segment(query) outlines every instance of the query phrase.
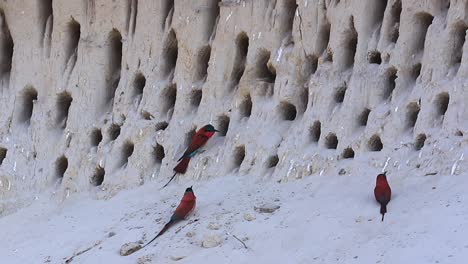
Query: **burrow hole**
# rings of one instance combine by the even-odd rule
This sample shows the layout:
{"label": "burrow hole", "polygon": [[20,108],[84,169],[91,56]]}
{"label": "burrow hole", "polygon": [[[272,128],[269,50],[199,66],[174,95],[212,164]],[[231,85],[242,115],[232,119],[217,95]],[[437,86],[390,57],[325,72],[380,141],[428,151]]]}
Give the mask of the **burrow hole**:
{"label": "burrow hole", "polygon": [[369,139],[368,143],[368,147],[370,151],[381,151],[383,148],[383,144],[379,135],[374,135]]}
{"label": "burrow hole", "polygon": [[196,127],[192,127],[192,129],[191,129],[186,133],[185,138],[185,145],[187,146],[192,142],[193,138],[196,133]]}
{"label": "burrow hole", "polygon": [[417,151],[421,150],[424,146],[426,139],[427,138],[425,134],[419,134],[416,138],[415,140],[414,147],[416,151]]}
{"label": "burrow hole", "polygon": [[446,92],[442,92],[444,93],[441,93],[436,96],[435,103],[436,110],[438,115],[442,116],[445,115],[446,112],[448,108],[450,98],[448,93]]}
{"label": "burrow hole", "polygon": [[194,77],[194,81],[206,81],[208,70],[209,62],[211,54],[211,48],[208,44],[199,50],[196,61],[195,68]]}
{"label": "burrow hole", "polygon": [[352,16],[350,19],[350,25],[345,37],[344,50],[344,55],[343,53],[344,61],[344,65],[345,69],[353,67],[355,59],[356,49],[357,49],[358,35],[355,28],[354,23],[354,19]]}
{"label": "burrow hole", "polygon": [[415,28],[413,31],[413,37],[412,39],[416,41],[415,49],[417,52],[420,51],[424,51],[424,49],[426,38],[427,32],[429,27],[432,23],[434,17],[427,13],[424,12],[416,14],[415,21],[414,26],[415,24]]}
{"label": "burrow hole", "polygon": [[276,167],[279,162],[279,158],[278,155],[275,155],[271,156],[267,159],[266,164],[266,168],[272,168]]}
{"label": "burrow hole", "polygon": [[312,126],[311,126],[309,130],[310,138],[312,142],[318,142],[320,138],[321,134],[321,122],[319,121],[315,121]]}
{"label": "burrow hole", "polygon": [[249,38],[245,32],[240,32],[235,40],[236,48],[233,67],[230,78],[230,90],[231,90],[238,86],[239,82],[243,75],[245,70],[246,59],[248,51],[249,43]]}
{"label": "burrow hole", "polygon": [[73,100],[73,99],[70,93],[66,91],[63,92],[57,95],[57,99],[56,106],[57,110],[56,125],[61,128],[63,129],[66,127],[68,119],[69,113],[69,109]]}
{"label": "burrow hole", "polygon": [[139,97],[139,103],[140,103],[143,92],[146,85],[146,79],[144,75],[140,72],[138,72],[135,76],[133,82],[133,96],[134,98]]}
{"label": "burrow hole", "polygon": [[452,65],[456,64],[461,63],[463,54],[463,47],[466,40],[466,32],[468,28],[465,24],[461,23],[457,23],[453,28],[453,29],[451,33],[453,40],[453,42],[450,48],[452,49],[451,52],[451,63]]}
{"label": "burrow hole", "polygon": [[305,58],[304,77],[306,77],[307,78],[303,81],[307,81],[308,77],[311,75],[315,74],[316,70],[317,72],[318,64],[318,57],[313,55],[309,55]]}
{"label": "burrow hole", "polygon": [[55,174],[57,178],[63,178],[66,171],[68,167],[68,161],[67,157],[66,157],[62,155],[62,156],[57,159],[55,163]]}
{"label": "burrow hole", "polygon": [[168,34],[164,43],[161,56],[161,70],[162,78],[166,78],[174,74],[178,56],[178,41],[175,33],[172,29]]}
{"label": "burrow hole", "polygon": [[351,159],[355,157],[355,153],[353,149],[351,147],[347,147],[349,148],[344,149],[342,153],[342,158],[347,159]]}
{"label": "burrow hole", "polygon": [[396,43],[399,37],[400,18],[402,10],[402,5],[401,0],[397,0],[393,2],[393,3],[390,10],[390,25],[388,35],[389,40],[394,43]]}
{"label": "burrow hole", "polygon": [[108,134],[111,141],[115,140],[119,137],[121,130],[121,126],[117,124],[113,124],[109,127]]}
{"label": "burrow hole", "polygon": [[107,81],[108,83],[106,93],[106,104],[111,102],[114,98],[116,90],[120,81],[121,74],[122,52],[122,37],[120,33],[117,29],[113,29],[109,34],[108,39],[108,53],[107,58],[108,62],[108,71],[107,73],[108,77]]}
{"label": "burrow hole", "polygon": [[398,70],[394,67],[390,67],[387,71],[386,74],[385,89],[383,93],[383,99],[390,99],[393,92],[396,87],[397,71]]}
{"label": "burrow hole", "polygon": [[325,138],[325,147],[328,149],[337,149],[338,143],[338,139],[335,133],[329,133]]}
{"label": "burrow hole", "polygon": [[297,112],[296,107],[292,104],[288,102],[281,102],[279,108],[281,117],[283,120],[292,121],[296,119]]}
{"label": "burrow hole", "polygon": [[149,111],[143,110],[141,112],[141,117],[145,120],[152,120],[154,117]]}
{"label": "burrow hole", "polygon": [[22,92],[20,95],[21,99],[21,110],[19,116],[19,121],[23,123],[29,123],[33,113],[34,104],[37,100],[38,94],[36,90],[31,86],[27,86]]}
{"label": "burrow hole", "polygon": [[[48,21],[53,19],[53,9],[52,0],[38,0],[38,9],[39,17],[40,37],[41,35],[40,43],[42,43],[42,37],[43,39],[46,32],[47,25]],[[48,22],[52,24],[52,21]]]}
{"label": "burrow hole", "polygon": [[226,136],[229,128],[230,120],[229,116],[225,115],[222,115],[217,118],[217,123],[216,127],[220,132],[218,133],[222,136]]}
{"label": "burrow hole", "polygon": [[[327,48],[329,44],[330,34],[331,25],[327,20],[326,22],[320,25],[318,33],[318,45],[319,54],[322,55],[326,51],[328,53]],[[332,57],[331,53],[326,55],[326,57],[330,57],[325,59],[325,61],[331,61]]]}
{"label": "burrow hole", "polygon": [[163,99],[161,103],[162,103],[162,111],[163,113],[167,113],[167,112],[175,107],[177,92],[177,86],[176,84],[172,84],[164,90],[162,96]]}
{"label": "burrow hole", "polygon": [[368,52],[367,58],[369,63],[372,64],[381,64],[382,60],[381,57],[381,53],[379,51],[375,50],[376,51],[372,51]]}
{"label": "burrow hole", "polygon": [[371,111],[370,109],[366,108],[358,115],[358,125],[362,127],[365,126],[363,127],[367,126],[369,115]]}
{"label": "burrow hole", "polygon": [[337,103],[342,103],[344,100],[347,88],[346,85],[344,86],[338,87],[335,92],[334,97],[334,101]]}
{"label": "burrow hole", "polygon": [[382,1],[377,1],[377,7],[375,8],[375,12],[376,22],[374,23],[381,23],[383,20],[385,12],[387,6],[388,0],[380,0]]}
{"label": "burrow hole", "polygon": [[12,39],[4,11],[0,8],[0,19],[2,23],[0,29],[2,34],[2,38],[0,40],[0,77],[3,77],[5,75],[9,75],[11,71],[14,46],[13,39]]}
{"label": "burrow hole", "polygon": [[91,146],[96,147],[99,145],[103,138],[102,134],[101,129],[95,128],[91,131],[90,139],[91,143]]}
{"label": "burrow hole", "polygon": [[90,180],[91,184],[94,186],[98,186],[102,185],[103,181],[104,181],[105,173],[105,169],[99,165],[95,168],[95,169],[93,174]]}
{"label": "burrow hole", "polygon": [[421,69],[422,67],[421,63],[418,63],[414,65],[411,70],[411,77],[413,81],[416,81],[418,77],[419,77],[421,73]]}
{"label": "burrow hole", "polygon": [[261,81],[264,81],[270,83],[274,83],[276,78],[276,70],[270,61],[270,58],[271,54],[269,51],[262,49],[259,53],[257,57],[256,70],[256,78]]}
{"label": "burrow hole", "polygon": [[216,35],[217,26],[219,22],[220,7],[219,6],[220,0],[210,0],[207,7],[208,11],[206,15],[204,16],[207,18],[206,23],[203,27],[206,31],[205,35],[207,40],[213,39]]}
{"label": "burrow hole", "polygon": [[246,95],[248,96],[245,96],[240,104],[239,109],[240,107],[240,113],[241,117],[249,117],[251,116],[252,108],[252,102],[250,94]]}
{"label": "burrow hole", "polygon": [[193,108],[198,108],[201,102],[202,98],[202,90],[200,89],[195,90],[191,91],[189,98],[190,102],[190,104],[192,107]]}
{"label": "burrow hole", "polygon": [[455,132],[455,136],[462,137],[464,136],[464,133],[462,131],[458,130]]}
{"label": "burrow hole", "polygon": [[153,152],[154,160],[156,164],[161,164],[163,159],[164,159],[165,155],[165,151],[163,146],[158,143],[157,142],[155,147],[154,145]]}
{"label": "burrow hole", "polygon": [[160,122],[155,125],[155,129],[156,133],[158,131],[165,130],[168,126],[169,124],[167,122],[163,121],[164,122]]}
{"label": "burrow hole", "polygon": [[125,141],[122,147],[121,154],[121,166],[127,164],[134,151],[134,146],[133,142],[129,141]]}
{"label": "burrow hole", "polygon": [[293,24],[296,11],[298,5],[296,4],[296,0],[286,0],[288,1],[283,1],[283,8],[284,8],[281,13],[280,11],[281,16],[280,17],[280,31],[282,34],[282,38],[286,37],[286,36],[292,32],[293,28]]}
{"label": "burrow hole", "polygon": [[65,32],[65,41],[64,45],[65,55],[65,65],[67,65],[72,57],[74,57],[75,61],[78,53],[78,47],[81,33],[81,29],[80,25],[77,21],[72,18],[67,24]]}
{"label": "burrow hole", "polygon": [[415,125],[417,121],[420,110],[420,107],[418,103],[416,102],[412,102],[406,106],[406,127],[409,128],[414,128]]}
{"label": "burrow hole", "polygon": [[166,22],[168,22],[168,24],[170,24],[174,10],[174,0],[163,0],[165,1],[160,1],[161,5],[162,16],[161,17],[161,29],[165,29]]}
{"label": "burrow hole", "polygon": [[7,153],[8,150],[4,147],[0,147],[0,165],[1,165],[6,157]]}
{"label": "burrow hole", "polygon": [[245,158],[245,146],[243,145],[239,146],[238,146],[234,149],[233,158],[233,164],[234,168],[239,168],[244,160]]}

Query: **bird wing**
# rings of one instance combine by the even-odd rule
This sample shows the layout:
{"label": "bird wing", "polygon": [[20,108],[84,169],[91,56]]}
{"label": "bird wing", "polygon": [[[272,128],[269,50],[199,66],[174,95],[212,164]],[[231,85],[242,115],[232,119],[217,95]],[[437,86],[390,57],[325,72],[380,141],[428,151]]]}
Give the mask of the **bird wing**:
{"label": "bird wing", "polygon": [[209,138],[209,137],[203,134],[196,133],[192,139],[192,141],[183,155],[179,160],[179,162],[182,158],[187,157],[193,157],[193,155],[195,155],[197,150],[205,144]]}

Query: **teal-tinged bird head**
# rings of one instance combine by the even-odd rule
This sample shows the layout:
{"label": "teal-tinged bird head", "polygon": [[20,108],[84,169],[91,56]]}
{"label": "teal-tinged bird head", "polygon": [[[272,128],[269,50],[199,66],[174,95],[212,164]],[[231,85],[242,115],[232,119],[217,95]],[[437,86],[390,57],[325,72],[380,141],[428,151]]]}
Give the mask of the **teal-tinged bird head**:
{"label": "teal-tinged bird head", "polygon": [[191,187],[186,188],[185,193],[190,192],[194,193],[193,192],[193,191],[192,187],[194,186],[189,186]]}
{"label": "teal-tinged bird head", "polygon": [[206,125],[202,128],[207,132],[219,132],[219,131],[215,129],[213,125],[209,124],[207,125]]}

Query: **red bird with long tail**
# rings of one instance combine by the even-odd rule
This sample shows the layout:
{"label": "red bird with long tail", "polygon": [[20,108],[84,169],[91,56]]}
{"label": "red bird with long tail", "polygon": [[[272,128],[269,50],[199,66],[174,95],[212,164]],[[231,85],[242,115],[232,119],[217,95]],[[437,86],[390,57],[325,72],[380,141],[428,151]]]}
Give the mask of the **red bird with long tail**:
{"label": "red bird with long tail", "polygon": [[173,180],[177,173],[184,174],[186,171],[189,164],[190,159],[197,154],[200,150],[215,133],[216,132],[220,132],[214,128],[212,124],[209,124],[199,129],[193,137],[191,142],[186,150],[183,155],[179,158],[178,162],[179,162],[173,170],[175,174],[171,178],[162,188],[166,187],[169,183]]}
{"label": "red bird with long tail", "polygon": [[380,212],[382,215],[382,221],[384,220],[384,216],[387,211],[387,204],[390,202],[391,198],[391,189],[388,183],[386,176],[386,172],[382,173],[384,174],[379,174],[377,177],[376,182],[376,186],[374,190],[375,199],[381,204]]}
{"label": "red bird with long tail", "polygon": [[180,203],[171,217],[168,223],[166,223],[162,230],[150,241],[141,248],[143,248],[150,244],[152,242],[157,238],[167,231],[170,227],[179,222],[185,219],[194,209],[196,205],[196,197],[194,194],[192,187],[188,187],[185,191],[184,195]]}

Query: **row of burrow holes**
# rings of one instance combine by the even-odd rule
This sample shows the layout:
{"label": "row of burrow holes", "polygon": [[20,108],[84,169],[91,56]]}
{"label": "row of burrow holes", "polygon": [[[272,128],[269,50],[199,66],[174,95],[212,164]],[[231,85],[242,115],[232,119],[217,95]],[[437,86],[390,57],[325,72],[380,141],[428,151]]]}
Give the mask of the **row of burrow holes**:
{"label": "row of burrow holes", "polygon": [[[236,37],[236,51],[233,68],[230,76],[229,85],[230,90],[237,87],[244,73],[249,43],[249,37],[243,32]],[[162,76],[171,78],[176,65],[178,53],[178,42],[174,31],[170,30],[165,42],[162,55],[163,57],[161,71]],[[274,84],[276,76],[276,70],[269,62],[271,52],[262,49],[258,54],[256,61],[256,79]],[[120,72],[122,52],[122,37],[117,30],[113,29],[109,35],[109,56],[110,72]],[[68,24],[65,53],[67,62],[76,55],[80,38],[80,24],[73,19]],[[33,105],[38,96],[37,92],[31,85],[22,90],[22,108],[18,121],[29,123],[33,110]],[[62,128],[66,127],[69,109],[73,100],[71,94],[66,91],[57,95],[57,113],[56,124]],[[195,80],[206,80],[208,64],[210,58],[211,48],[208,44],[200,50],[195,71]],[[394,26],[389,37],[391,41],[396,42],[398,38],[398,27],[401,10],[401,1],[396,1],[391,7],[390,16]],[[171,84],[162,93],[163,100],[162,110],[167,112],[175,106],[177,89],[175,84]],[[406,127],[414,127],[420,110],[420,103],[412,102],[407,106],[406,119]],[[295,120],[297,113],[296,106],[288,102],[281,102],[278,109],[283,120]],[[140,72],[136,72],[133,84],[133,96],[141,99],[146,82],[146,77]],[[394,88],[398,70],[391,66],[387,73],[387,88],[383,97],[390,98]],[[445,92],[438,95],[435,102],[438,114],[443,116],[448,108],[449,94]],[[418,32],[423,32],[420,49],[424,48],[425,36],[427,29],[432,22],[433,16],[426,14],[418,14],[423,28]],[[355,30],[347,41],[351,65],[353,64],[357,43],[357,34]],[[250,117],[252,109],[252,100],[248,94],[240,105],[240,116]],[[376,134],[369,139],[368,146],[370,151],[379,151],[384,149],[380,136]],[[64,156],[57,158],[56,167],[56,174],[62,178],[68,166],[68,159]],[[13,44],[12,39],[7,37],[3,41],[7,50],[4,54],[11,54],[9,62],[2,64],[8,73],[11,69],[11,58],[13,51]],[[125,164],[129,157],[133,154],[134,146],[131,141],[126,141],[122,148],[122,164]],[[318,142],[321,135],[321,122],[316,120],[310,129],[311,141]],[[338,139],[335,133],[329,133],[324,139],[324,146],[329,149],[337,149]],[[102,184],[105,172],[104,168],[97,166],[95,173],[91,180],[94,185]],[[315,56],[307,56],[308,74],[312,75],[317,69],[319,59]],[[230,120],[226,114],[218,117],[218,127],[222,130],[222,135],[226,135]],[[190,96],[190,102],[193,107],[199,106],[203,92],[199,89],[193,91]],[[371,109],[365,108],[357,117],[358,126],[366,126]],[[245,146],[235,148],[234,155],[234,164],[240,165],[245,155]],[[120,135],[120,124],[111,124],[108,132],[110,140],[114,140]],[[102,139],[102,134],[100,129],[94,129],[91,134],[91,145],[98,146]],[[339,87],[332,98],[337,103],[343,103],[346,92],[346,87]],[[380,64],[382,60],[378,51],[368,53],[368,62],[374,64]],[[154,149],[156,161],[160,163],[164,156],[164,148],[158,143]],[[418,150],[423,147],[426,138],[426,134],[418,134],[414,146]],[[107,100],[112,101],[114,93],[120,78],[111,81],[109,90],[111,95]],[[342,153],[342,158],[354,158],[354,150],[348,146]],[[323,40],[326,44],[324,50],[328,45],[330,30],[330,25],[325,25]],[[460,41],[459,48],[463,47],[466,28],[457,31]],[[274,167],[279,160],[276,154],[268,159],[267,167]],[[421,68],[420,63],[414,66],[413,75],[414,79],[418,78]],[[0,147],[0,164],[6,156],[7,149]],[[142,110],[142,118],[151,120],[151,113]],[[159,130],[167,128],[167,122],[157,124]],[[327,49],[327,60],[332,61],[332,55]],[[461,52],[455,62],[461,62]],[[294,4],[289,6],[295,10],[298,7]],[[292,29],[293,15],[289,21]],[[3,30],[9,34],[8,27]],[[286,12],[286,14],[293,14],[296,12]],[[194,134],[192,130],[188,135]],[[304,94],[309,95],[306,90]]]}

